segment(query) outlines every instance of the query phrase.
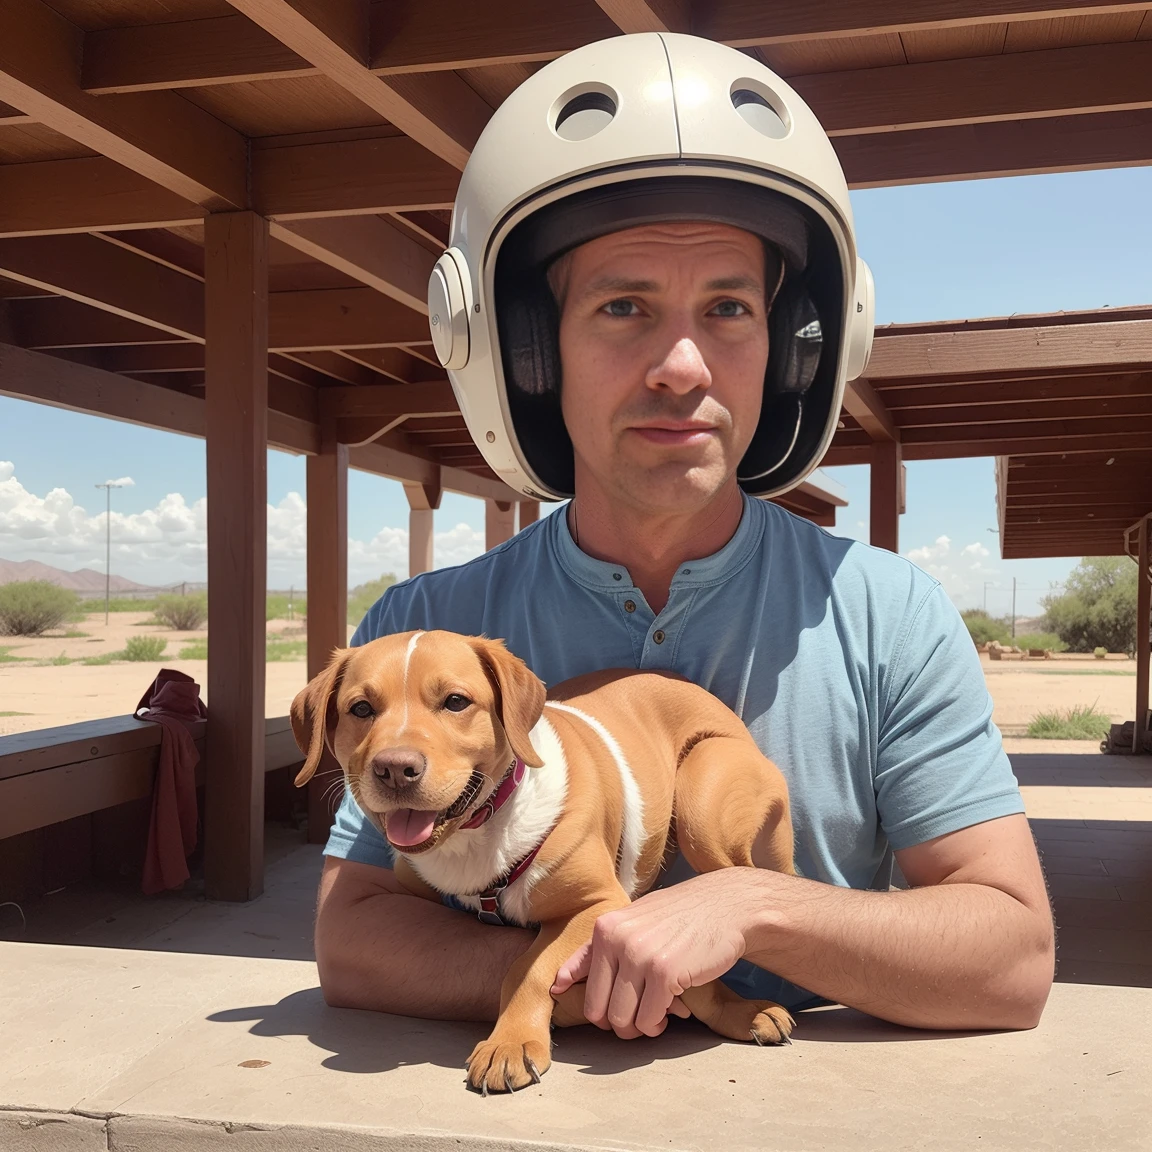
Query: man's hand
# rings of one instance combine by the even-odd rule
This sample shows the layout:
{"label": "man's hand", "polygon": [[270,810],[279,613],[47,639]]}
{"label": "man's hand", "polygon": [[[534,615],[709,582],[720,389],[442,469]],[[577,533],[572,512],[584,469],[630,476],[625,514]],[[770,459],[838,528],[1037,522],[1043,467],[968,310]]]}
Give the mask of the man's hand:
{"label": "man's hand", "polygon": [[678,997],[684,990],[707,983],[728,971],[747,949],[741,919],[747,915],[747,895],[741,900],[743,874],[752,869],[728,869],[693,878],[642,897],[628,907],[598,918],[592,941],[578,950],[561,968],[552,989],[554,998],[566,993],[579,981],[588,979],[583,1012],[588,1021],[625,1039],[659,1035],[666,1029],[668,1013],[688,1018],[691,1014]]}

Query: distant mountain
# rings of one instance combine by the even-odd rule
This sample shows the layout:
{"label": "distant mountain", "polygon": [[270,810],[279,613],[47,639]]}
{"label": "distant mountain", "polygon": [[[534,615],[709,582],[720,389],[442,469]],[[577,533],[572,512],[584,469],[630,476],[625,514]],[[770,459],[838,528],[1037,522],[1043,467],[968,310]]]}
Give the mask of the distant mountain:
{"label": "distant mountain", "polygon": [[[20,581],[43,580],[81,594],[103,593],[105,586],[105,574],[86,568],[75,571],[65,571],[37,561],[11,561],[0,558],[0,585]],[[139,584],[114,574],[110,581],[111,592],[152,591],[151,587]]]}

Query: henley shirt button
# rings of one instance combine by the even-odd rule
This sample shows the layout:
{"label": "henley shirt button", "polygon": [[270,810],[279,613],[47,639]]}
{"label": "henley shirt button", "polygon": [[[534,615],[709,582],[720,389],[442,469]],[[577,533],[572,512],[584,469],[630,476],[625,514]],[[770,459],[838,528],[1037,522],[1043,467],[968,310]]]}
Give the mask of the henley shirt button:
{"label": "henley shirt button", "polygon": [[663,644],[665,637],[665,632],[662,630],[657,630],[653,635],[653,639],[656,644]]}
{"label": "henley shirt button", "polygon": [[632,600],[627,600],[624,604],[625,611],[632,614],[636,609],[636,603]]}
{"label": "henley shirt button", "polygon": [[619,582],[622,578],[622,575],[619,573],[613,573],[613,579]]}

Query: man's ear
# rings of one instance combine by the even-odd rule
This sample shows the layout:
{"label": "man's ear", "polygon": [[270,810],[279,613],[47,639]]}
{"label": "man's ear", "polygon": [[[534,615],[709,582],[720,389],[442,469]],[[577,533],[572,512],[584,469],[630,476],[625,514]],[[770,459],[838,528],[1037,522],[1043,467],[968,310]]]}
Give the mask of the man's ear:
{"label": "man's ear", "polygon": [[509,652],[503,641],[477,637],[469,640],[497,688],[497,712],[513,751],[528,767],[540,767],[544,762],[531,744],[530,733],[542,716],[546,695],[545,684],[536,677],[522,660]]}
{"label": "man's ear", "polygon": [[290,714],[293,735],[300,749],[305,755],[305,762],[295,780],[295,786],[300,787],[307,783],[315,773],[326,745],[332,750],[332,739],[337,720],[334,697],[340,685],[352,649],[336,649],[326,669],[315,677],[295,697],[291,705]]}

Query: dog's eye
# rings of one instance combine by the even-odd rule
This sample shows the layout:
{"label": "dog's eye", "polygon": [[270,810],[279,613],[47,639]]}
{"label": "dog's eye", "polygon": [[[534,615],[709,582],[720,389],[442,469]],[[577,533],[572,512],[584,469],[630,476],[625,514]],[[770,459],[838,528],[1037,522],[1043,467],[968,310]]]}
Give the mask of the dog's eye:
{"label": "dog's eye", "polygon": [[351,714],[359,718],[370,718],[373,714],[373,710],[371,705],[366,701],[361,700],[354,704],[349,710]]}
{"label": "dog's eye", "polygon": [[460,694],[450,694],[445,698],[444,707],[448,710],[454,712],[461,712],[470,706],[472,701]]}

